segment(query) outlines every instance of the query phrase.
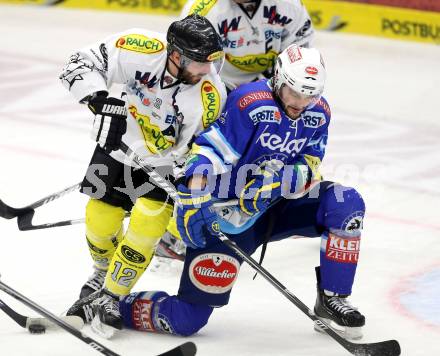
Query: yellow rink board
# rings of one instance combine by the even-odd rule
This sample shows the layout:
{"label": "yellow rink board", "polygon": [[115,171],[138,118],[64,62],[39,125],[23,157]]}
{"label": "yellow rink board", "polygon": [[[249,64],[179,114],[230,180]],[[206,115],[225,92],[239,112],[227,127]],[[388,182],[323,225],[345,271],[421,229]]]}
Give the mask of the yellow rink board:
{"label": "yellow rink board", "polygon": [[367,4],[353,3],[335,1],[303,0],[312,18],[315,28],[323,30],[364,34],[385,37],[396,39],[417,41],[436,44],[440,44],[440,13],[430,12],[392,7]]}
{"label": "yellow rink board", "polygon": [[[323,30],[363,34],[405,40],[409,40],[435,44],[440,44],[440,13],[376,5],[338,1],[320,0],[303,0],[312,18],[315,28]],[[0,0],[0,3],[5,3],[76,8],[98,9],[102,10],[174,15],[179,14],[184,1],[180,0]],[[202,4],[211,0],[200,0]]]}

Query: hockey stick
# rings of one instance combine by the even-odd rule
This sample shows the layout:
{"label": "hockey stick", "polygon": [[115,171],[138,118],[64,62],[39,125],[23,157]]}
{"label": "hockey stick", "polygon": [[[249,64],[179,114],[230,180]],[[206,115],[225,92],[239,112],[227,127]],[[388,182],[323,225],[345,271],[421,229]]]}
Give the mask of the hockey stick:
{"label": "hockey stick", "polygon": [[[83,223],[85,222],[85,219],[83,218],[69,220],[65,220],[51,223],[46,223],[38,225],[34,225],[32,221],[35,212],[33,210],[28,213],[24,215],[18,217],[17,220],[18,227],[20,231],[27,231],[34,230],[51,228],[65,226],[73,225]],[[125,217],[129,217],[130,213],[126,211]]]}
{"label": "hockey stick", "polygon": [[[97,351],[105,355],[112,356],[121,356],[114,352],[69,324],[64,320],[58,317],[7,285],[0,280],[0,289],[32,309],[85,343]],[[159,355],[160,356],[194,356],[196,353],[196,345],[192,342],[186,342],[168,351]],[[1,301],[0,302],[0,307],[20,325],[26,328],[28,318],[22,315],[17,313]]]}
{"label": "hockey stick", "polygon": [[80,188],[81,182],[71,186],[61,191],[54,193],[31,204],[22,208],[14,208],[6,204],[0,199],[0,217],[7,219],[12,219],[16,217],[20,217],[32,212],[37,208],[48,203],[57,199],[67,194],[76,190]]}
{"label": "hockey stick", "polygon": [[[39,325],[45,328],[57,326],[45,318],[37,318],[25,316],[17,312],[10,307],[3,301],[0,298],[0,309],[4,311],[9,317],[22,327],[28,329],[31,333],[33,325]],[[80,317],[74,316],[63,316],[62,319],[77,329],[81,329],[83,327],[84,323]]]}
{"label": "hockey stick", "polygon": [[[251,266],[257,272],[297,307],[325,332],[343,347],[352,354],[358,356],[398,356],[401,352],[399,343],[395,340],[391,340],[375,343],[353,343],[343,338],[326,323],[318,318],[306,305],[293,294],[280,282],[250,256],[239,247],[235,242],[228,239],[228,237],[219,231],[218,238],[233,251]],[[142,163],[142,160],[123,142],[120,149],[135,162],[141,169],[145,171],[156,184],[168,193],[175,202],[179,204],[179,197],[173,184],[161,176],[151,167]]]}
{"label": "hockey stick", "polygon": [[97,351],[105,355],[112,356],[121,356],[106,347],[73,327],[58,317],[21,294],[10,287],[1,281],[0,282],[0,289],[24,304],[38,313],[42,315],[51,321],[71,334],[87,344]]}

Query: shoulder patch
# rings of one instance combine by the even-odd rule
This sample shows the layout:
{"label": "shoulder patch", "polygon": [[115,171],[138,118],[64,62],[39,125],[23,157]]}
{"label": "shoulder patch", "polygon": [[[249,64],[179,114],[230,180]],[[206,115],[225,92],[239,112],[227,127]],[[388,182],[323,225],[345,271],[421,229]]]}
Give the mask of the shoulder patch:
{"label": "shoulder patch", "polygon": [[163,43],[159,40],[155,38],[150,38],[146,36],[138,34],[128,34],[130,35],[125,35],[119,38],[115,45],[118,49],[119,48],[140,53],[150,54],[162,51],[165,47]]}
{"label": "shoulder patch", "polygon": [[309,111],[305,111],[302,115],[301,117],[304,124],[304,127],[311,128],[317,128],[324,125],[327,121],[324,114],[321,112]]}
{"label": "shoulder patch", "polygon": [[260,122],[268,122],[275,123],[279,125],[281,122],[282,117],[278,107],[272,105],[270,106],[260,106],[249,112],[249,115],[254,125],[256,125]]}
{"label": "shoulder patch", "polygon": [[324,110],[329,117],[331,116],[331,111],[329,106],[326,100],[325,99],[321,97],[318,102],[317,105],[318,105],[322,106]]}
{"label": "shoulder patch", "polygon": [[203,106],[203,114],[202,119],[203,123],[203,127],[206,128],[212,124],[217,118],[219,114],[221,104],[220,95],[218,91],[214,85],[209,81],[203,81],[201,88],[201,94]]}
{"label": "shoulder patch", "polygon": [[193,14],[197,14],[202,16],[206,16],[211,9],[217,2],[217,0],[196,0],[192,6],[191,7],[188,15]]}
{"label": "shoulder patch", "polygon": [[242,96],[238,101],[238,106],[241,111],[243,110],[256,101],[263,100],[273,100],[273,96],[271,92],[269,91],[257,91],[255,92],[250,92]]}

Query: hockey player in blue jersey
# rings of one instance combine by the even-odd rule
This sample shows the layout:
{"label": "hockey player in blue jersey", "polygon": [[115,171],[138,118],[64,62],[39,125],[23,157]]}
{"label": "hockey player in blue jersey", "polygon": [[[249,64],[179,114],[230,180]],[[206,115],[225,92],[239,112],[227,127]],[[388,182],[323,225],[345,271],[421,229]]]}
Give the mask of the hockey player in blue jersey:
{"label": "hockey player in blue jersey", "polygon": [[[365,322],[364,316],[348,302],[347,297],[351,294],[358,260],[362,225],[365,209],[363,199],[355,189],[321,179],[319,167],[324,156],[331,116],[329,104],[321,95],[324,87],[326,72],[320,52],[313,48],[302,48],[292,44],[278,56],[274,78],[242,85],[229,95],[222,116],[196,139],[186,166],[185,184],[178,186],[181,203],[177,212],[177,224],[180,235],[188,247],[178,294],[172,297],[163,292],[147,292],[133,293],[119,302],[126,327],[147,331],[166,332],[179,335],[192,335],[206,324],[214,308],[228,304],[230,293],[239,271],[242,260],[216,237],[216,225],[250,255],[260,246],[275,241],[295,235],[320,238],[320,266],[316,268],[317,282],[317,298],[313,312],[348,338],[359,338]],[[75,304],[68,312],[85,316],[92,298]],[[219,201],[232,201],[239,204],[221,207]]]}

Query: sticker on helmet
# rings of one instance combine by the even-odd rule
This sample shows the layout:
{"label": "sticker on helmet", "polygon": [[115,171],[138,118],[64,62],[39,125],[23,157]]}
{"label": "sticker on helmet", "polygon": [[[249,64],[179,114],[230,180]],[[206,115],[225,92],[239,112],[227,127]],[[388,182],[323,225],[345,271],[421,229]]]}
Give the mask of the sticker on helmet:
{"label": "sticker on helmet", "polygon": [[215,52],[211,54],[207,57],[207,60],[211,62],[214,61],[215,61],[223,57],[224,56],[224,52],[222,51],[219,51]]}
{"label": "sticker on helmet", "polygon": [[293,45],[287,48],[287,53],[290,63],[293,63],[303,58],[299,47],[295,45]]}
{"label": "sticker on helmet", "polygon": [[309,66],[305,68],[306,73],[307,73],[311,75],[316,75],[318,74],[318,70],[317,68],[312,66]]}

